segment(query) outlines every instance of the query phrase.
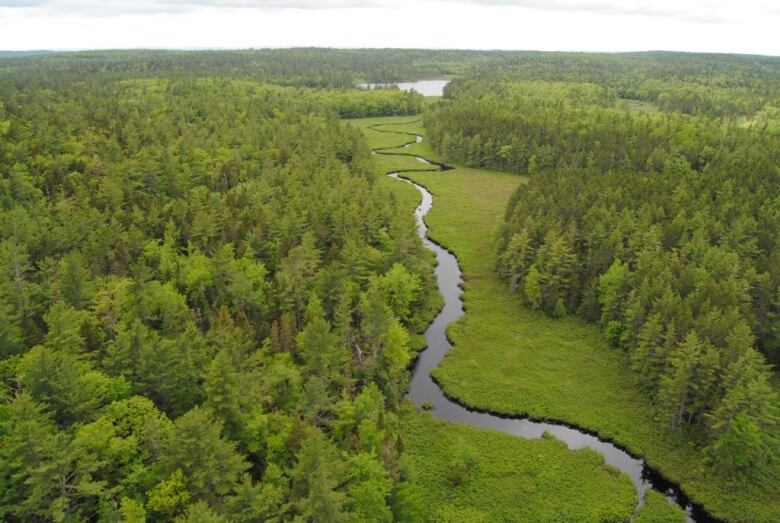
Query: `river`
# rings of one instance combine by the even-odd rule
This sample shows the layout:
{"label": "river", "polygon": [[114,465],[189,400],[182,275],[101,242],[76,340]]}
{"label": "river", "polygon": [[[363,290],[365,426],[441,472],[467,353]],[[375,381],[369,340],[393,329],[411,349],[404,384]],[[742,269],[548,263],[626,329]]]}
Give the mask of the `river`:
{"label": "river", "polygon": [[[424,333],[428,346],[419,356],[415,363],[408,393],[408,397],[419,407],[429,411],[433,416],[446,421],[467,424],[486,429],[495,430],[527,439],[539,439],[546,431],[564,442],[572,450],[588,447],[601,454],[606,462],[629,476],[634,484],[638,495],[637,511],[643,505],[645,491],[654,489],[664,494],[669,501],[677,504],[684,509],[689,522],[707,523],[717,521],[700,505],[691,503],[688,497],[674,484],[649,467],[642,458],[635,457],[614,444],[578,428],[561,423],[538,421],[525,417],[515,417],[474,410],[446,396],[432,378],[430,372],[439,365],[446,353],[452,346],[446,334],[447,327],[464,315],[461,293],[462,274],[456,256],[429,239],[424,218],[433,207],[433,195],[424,187],[397,173],[389,173],[390,177],[412,184],[421,193],[422,201],[415,211],[419,235],[425,247],[435,254],[437,262],[434,274],[445,305]],[[420,161],[440,166],[443,171],[452,168],[417,156]],[[423,137],[414,135],[416,139],[406,145],[421,141]],[[381,124],[371,128],[379,132],[394,132],[377,129]],[[378,154],[394,154],[375,149]]]}

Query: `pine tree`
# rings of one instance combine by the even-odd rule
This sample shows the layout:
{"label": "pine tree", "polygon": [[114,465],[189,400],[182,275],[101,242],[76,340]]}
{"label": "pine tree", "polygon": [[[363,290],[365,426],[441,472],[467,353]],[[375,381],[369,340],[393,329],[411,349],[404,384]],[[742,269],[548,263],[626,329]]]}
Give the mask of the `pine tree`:
{"label": "pine tree", "polygon": [[524,289],[524,293],[527,300],[531,307],[538,310],[542,305],[543,301],[542,284],[542,276],[534,263],[529,270],[525,278]]}
{"label": "pine tree", "polygon": [[226,350],[220,350],[205,371],[203,390],[206,396],[204,407],[208,408],[224,425],[225,433],[235,438],[243,425],[242,398],[243,394],[240,374],[236,370]]}
{"label": "pine tree", "polygon": [[601,322],[604,326],[610,321],[616,320],[618,321],[622,320],[624,304],[629,286],[630,278],[630,271],[627,265],[623,263],[620,259],[616,259],[607,271],[599,279],[599,300],[602,310]]}
{"label": "pine tree", "polygon": [[640,386],[648,392],[654,393],[658,390],[659,382],[664,371],[667,355],[664,349],[664,333],[661,323],[660,315],[656,313],[650,316],[641,328],[638,338],[638,346],[631,355],[631,367],[637,373]]}
{"label": "pine tree", "polygon": [[276,274],[279,296],[284,310],[294,313],[296,321],[300,321],[305,299],[309,294],[311,279],[320,267],[320,253],[317,248],[314,236],[307,232],[302,239],[300,244],[290,250],[286,258],[282,261]]}
{"label": "pine tree", "polygon": [[21,393],[9,403],[0,405],[0,515],[3,519],[36,520],[51,519],[54,515],[52,511],[55,502],[60,494],[58,487],[57,463],[65,457],[67,443],[64,434],[58,433],[55,425],[50,416],[44,412],[43,406],[35,402],[29,393]]}
{"label": "pine tree", "polygon": [[223,516],[215,511],[206,503],[202,501],[198,501],[188,506],[184,514],[176,519],[176,523],[228,523],[228,520]]}
{"label": "pine tree", "polygon": [[306,373],[310,375],[315,375],[337,385],[342,381],[342,371],[348,360],[348,353],[336,333],[332,332],[330,324],[324,319],[320,299],[312,299],[306,313],[306,326],[296,337],[296,345]]}
{"label": "pine tree", "polygon": [[520,232],[512,235],[503,251],[499,257],[499,274],[503,277],[509,279],[509,284],[512,289],[518,288],[521,284],[526,273],[528,261],[531,257],[532,252],[529,235],[527,229],[523,228]]}
{"label": "pine tree", "polygon": [[[705,450],[708,460],[717,473],[732,479],[739,480],[743,479],[748,475],[755,477],[759,476],[761,470],[766,468],[768,454],[761,429],[745,412],[740,412],[731,419],[726,429],[716,434]],[[773,461],[777,459],[777,454],[775,453]]]}
{"label": "pine tree", "polygon": [[408,366],[411,358],[408,347],[409,338],[409,334],[400,322],[395,320],[391,322],[383,336],[382,342],[383,346],[382,353],[382,357],[383,365],[392,380],[397,380],[400,375]]}
{"label": "pine tree", "polygon": [[401,264],[395,263],[388,272],[377,279],[377,283],[384,298],[385,303],[389,306],[395,315],[402,321],[407,320],[411,312],[411,305],[417,298],[421,289],[421,285],[418,277],[410,272]]}
{"label": "pine tree", "polygon": [[18,315],[15,311],[11,304],[6,301],[5,297],[0,297],[0,358],[6,358],[20,352],[23,347],[23,337]]}
{"label": "pine tree", "polygon": [[701,341],[695,332],[691,331],[669,358],[669,366],[661,380],[658,398],[664,412],[663,416],[675,427],[685,422],[691,422],[693,418],[706,410],[711,404],[717,376],[718,364],[717,352],[709,343]]}
{"label": "pine tree", "polygon": [[280,519],[284,511],[284,493],[281,488],[267,483],[252,483],[251,477],[247,473],[235,489],[235,494],[227,498],[225,505],[225,513],[230,521],[240,523],[251,523],[257,521],[270,521]]}
{"label": "pine tree", "polygon": [[296,463],[291,472],[292,486],[294,496],[294,505],[306,521],[319,521],[331,523],[338,523],[349,519],[344,509],[346,495],[339,489],[345,478],[345,466],[338,455],[336,448],[317,430],[309,430],[305,439],[296,457]]}
{"label": "pine tree", "polygon": [[711,441],[705,451],[714,467],[721,473],[732,478],[741,478],[747,475],[757,476],[780,463],[780,399],[771,384],[771,372],[762,355],[751,348],[746,351],[726,370],[720,385],[725,392],[714,410],[706,415],[711,428]]}
{"label": "pine tree", "polygon": [[172,474],[177,470],[182,469],[187,489],[195,498],[213,503],[231,492],[248,466],[240,454],[236,452],[235,444],[222,436],[222,422],[214,419],[208,409],[197,407],[182,415],[174,423],[173,428],[165,443],[165,452],[162,457],[164,469]]}

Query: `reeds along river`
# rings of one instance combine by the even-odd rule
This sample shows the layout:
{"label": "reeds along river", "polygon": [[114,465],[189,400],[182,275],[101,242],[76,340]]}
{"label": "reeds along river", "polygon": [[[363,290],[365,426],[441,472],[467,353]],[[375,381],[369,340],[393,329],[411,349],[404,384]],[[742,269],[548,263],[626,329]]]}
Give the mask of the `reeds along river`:
{"label": "reeds along river", "polygon": [[433,196],[426,188],[403,177],[398,173],[390,173],[391,177],[412,184],[421,193],[422,201],[415,211],[419,235],[425,247],[435,254],[437,262],[435,271],[439,290],[443,297],[444,306],[425,332],[427,347],[416,360],[407,396],[419,407],[430,411],[433,416],[446,421],[467,424],[477,427],[494,430],[528,439],[539,439],[546,432],[564,442],[571,449],[591,448],[603,456],[606,463],[627,474],[635,485],[639,498],[637,510],[643,505],[645,492],[652,488],[664,494],[670,502],[677,504],[685,510],[688,521],[697,522],[719,521],[708,514],[700,505],[691,503],[687,496],[675,485],[647,466],[643,459],[635,457],[616,445],[578,428],[561,423],[538,421],[525,417],[513,417],[472,409],[446,396],[431,377],[430,371],[440,364],[446,353],[452,346],[446,334],[446,328],[464,314],[461,292],[462,275],[457,259],[453,254],[428,238],[424,218],[433,206]]}

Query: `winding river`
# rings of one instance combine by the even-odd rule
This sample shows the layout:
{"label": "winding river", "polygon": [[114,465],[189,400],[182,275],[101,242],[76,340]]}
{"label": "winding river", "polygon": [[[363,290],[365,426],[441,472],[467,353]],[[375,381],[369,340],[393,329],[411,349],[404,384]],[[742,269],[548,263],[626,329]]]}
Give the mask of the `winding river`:
{"label": "winding river", "polygon": [[[419,407],[430,411],[433,416],[446,421],[467,424],[486,429],[495,430],[527,439],[537,439],[547,432],[564,442],[572,450],[588,447],[601,454],[606,462],[629,476],[636,487],[639,500],[636,511],[643,505],[645,492],[651,488],[663,493],[669,501],[677,504],[685,510],[688,521],[701,523],[717,521],[700,505],[691,502],[681,489],[648,466],[642,458],[636,457],[615,445],[581,429],[561,423],[545,421],[537,421],[527,417],[508,416],[472,409],[452,398],[447,397],[432,378],[430,372],[439,365],[446,353],[452,346],[446,334],[447,327],[463,316],[464,310],[461,298],[461,271],[456,257],[450,252],[437,244],[428,237],[424,218],[433,206],[433,195],[423,186],[403,177],[402,172],[393,172],[388,176],[412,184],[421,193],[422,201],[415,211],[418,227],[418,233],[425,247],[435,254],[437,262],[435,273],[439,289],[445,305],[424,333],[428,346],[419,356],[414,366],[408,397]],[[423,140],[421,136],[410,133],[382,130],[377,128],[390,123],[371,126],[374,131],[414,136],[414,140],[402,145],[408,147]],[[415,155],[421,162],[438,166],[440,171],[453,168]],[[405,155],[401,153],[387,151],[401,146],[374,149],[374,154]]]}

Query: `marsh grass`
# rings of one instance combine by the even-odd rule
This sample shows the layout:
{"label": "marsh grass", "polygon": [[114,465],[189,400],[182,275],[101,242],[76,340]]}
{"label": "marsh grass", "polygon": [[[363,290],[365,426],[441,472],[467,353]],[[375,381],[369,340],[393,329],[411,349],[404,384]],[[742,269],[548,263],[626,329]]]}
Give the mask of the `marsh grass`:
{"label": "marsh grass", "polygon": [[[445,423],[408,405],[402,416],[405,451],[415,473],[414,482],[421,486],[430,521],[446,522],[537,522],[541,521],[616,522],[628,521],[634,509],[637,497],[630,479],[604,463],[600,455],[588,449],[572,451],[555,438],[527,440],[457,424]],[[459,483],[453,484],[453,475],[456,471]]]}

